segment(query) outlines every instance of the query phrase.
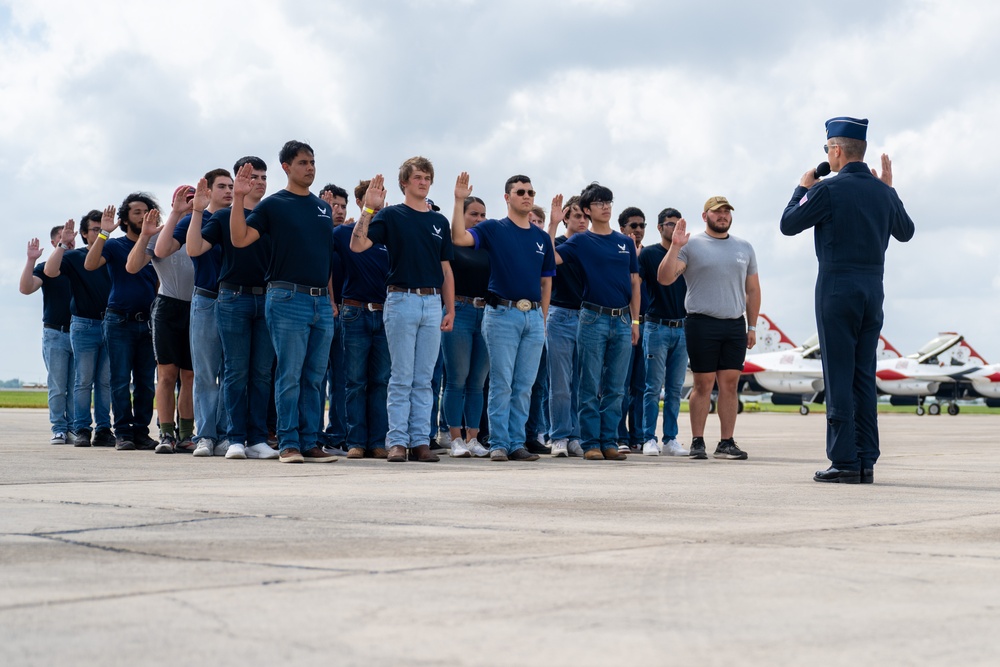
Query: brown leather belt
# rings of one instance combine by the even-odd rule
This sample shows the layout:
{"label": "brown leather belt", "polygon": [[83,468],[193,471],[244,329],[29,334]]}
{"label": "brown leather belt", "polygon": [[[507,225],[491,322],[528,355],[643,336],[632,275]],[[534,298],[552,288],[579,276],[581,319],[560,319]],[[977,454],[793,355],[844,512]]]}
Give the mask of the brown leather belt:
{"label": "brown leather belt", "polygon": [[367,302],[344,298],[342,302],[342,305],[357,307],[365,309],[369,311],[383,311],[383,303]]}
{"label": "brown leather belt", "polygon": [[457,295],[454,297],[455,301],[471,305],[477,308],[485,308],[487,302],[485,298],[481,297],[470,297]]}
{"label": "brown leather belt", "polygon": [[437,295],[441,295],[441,290],[438,288],[423,287],[417,288],[406,288],[393,285],[389,285],[387,288],[387,292],[410,293],[422,296]]}

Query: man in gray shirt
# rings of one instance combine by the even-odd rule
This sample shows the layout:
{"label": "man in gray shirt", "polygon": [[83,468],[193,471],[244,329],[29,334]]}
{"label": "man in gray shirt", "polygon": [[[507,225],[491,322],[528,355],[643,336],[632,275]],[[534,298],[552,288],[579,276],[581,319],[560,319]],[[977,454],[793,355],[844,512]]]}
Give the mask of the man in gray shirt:
{"label": "man in gray shirt", "polygon": [[657,280],[667,286],[683,274],[687,283],[685,333],[694,385],[689,401],[692,441],[690,456],[695,459],[707,459],[704,434],[713,386],[718,385],[717,411],[719,415],[721,436],[714,458],[745,461],[747,453],[738,448],[733,438],[738,405],[737,389],[747,349],[752,349],[756,341],[755,327],[760,308],[760,287],[755,254],[750,243],[729,234],[733,208],[725,197],[713,196],[704,204],[703,215],[707,230],[693,237],[686,230],[686,222],[682,218],[676,223],[671,246],[658,269]]}
{"label": "man in gray shirt", "polygon": [[[162,229],[172,230],[181,217],[192,211],[193,188],[184,184],[175,190],[170,215],[163,228],[157,226],[158,216],[144,220],[139,238],[129,255],[125,270],[135,274],[151,261],[159,279],[159,289],[151,309],[152,337],[157,367],[156,408],[160,429],[160,440],[155,449],[156,453],[191,452],[196,448],[191,439],[194,424],[193,389],[194,378],[190,346],[190,306],[194,283],[194,270],[192,260],[185,254],[175,253],[165,258],[156,257],[154,253],[155,244]],[[180,376],[181,388],[176,403],[174,392]],[[175,407],[180,416],[180,424],[174,423]]]}

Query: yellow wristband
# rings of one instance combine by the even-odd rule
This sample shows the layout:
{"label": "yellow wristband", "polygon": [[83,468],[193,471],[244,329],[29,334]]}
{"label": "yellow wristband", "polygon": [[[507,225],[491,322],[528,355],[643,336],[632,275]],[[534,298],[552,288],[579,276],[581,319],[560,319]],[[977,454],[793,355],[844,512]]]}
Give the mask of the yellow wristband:
{"label": "yellow wristband", "polygon": [[375,214],[375,210],[371,208],[367,207],[366,206],[363,210],[364,213],[368,213],[369,215],[373,215]]}
{"label": "yellow wristband", "polygon": [[99,233],[98,237],[103,239],[106,240],[109,238],[109,233],[102,229]]}
{"label": "yellow wristband", "polygon": [[632,324],[635,325],[640,325],[640,321],[638,320],[632,320]]}

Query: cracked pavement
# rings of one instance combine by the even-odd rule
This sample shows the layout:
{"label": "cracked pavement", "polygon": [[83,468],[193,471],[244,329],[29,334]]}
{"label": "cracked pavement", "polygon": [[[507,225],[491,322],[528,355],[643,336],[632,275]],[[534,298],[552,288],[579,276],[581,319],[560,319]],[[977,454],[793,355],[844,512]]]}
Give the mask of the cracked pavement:
{"label": "cracked pavement", "polygon": [[[543,458],[537,464],[444,458],[436,465],[365,460],[296,465],[49,445],[45,411],[0,409],[0,665],[294,664],[373,665],[949,664],[993,665],[1000,650],[1000,515],[997,415],[881,415],[882,456],[873,486],[816,485],[811,472],[824,467],[822,415],[743,413],[737,423],[737,442],[751,454],[748,462],[632,456],[625,463]],[[718,436],[714,415],[706,439]],[[690,439],[685,417],[680,437]]]}

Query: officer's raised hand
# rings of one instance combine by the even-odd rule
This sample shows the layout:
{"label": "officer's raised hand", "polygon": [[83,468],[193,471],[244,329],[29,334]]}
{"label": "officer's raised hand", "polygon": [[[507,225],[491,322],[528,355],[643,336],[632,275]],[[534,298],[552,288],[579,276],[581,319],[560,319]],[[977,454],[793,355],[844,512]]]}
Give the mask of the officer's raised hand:
{"label": "officer's raised hand", "polygon": [[881,155],[882,172],[881,177],[874,168],[872,171],[872,175],[878,178],[889,187],[892,187],[893,180],[892,175],[892,167],[890,158],[886,153]]}

